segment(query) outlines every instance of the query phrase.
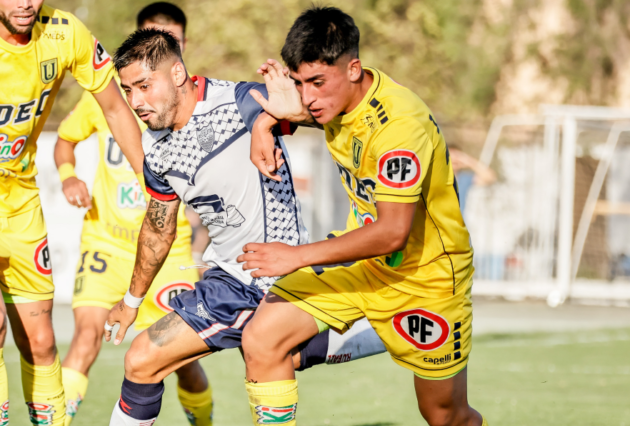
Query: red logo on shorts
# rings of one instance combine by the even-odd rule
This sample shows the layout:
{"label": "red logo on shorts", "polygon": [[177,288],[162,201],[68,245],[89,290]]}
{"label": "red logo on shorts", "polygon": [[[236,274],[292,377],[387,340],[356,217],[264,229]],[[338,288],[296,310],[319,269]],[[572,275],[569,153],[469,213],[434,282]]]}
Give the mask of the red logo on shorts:
{"label": "red logo on shorts", "polygon": [[407,341],[422,351],[431,351],[439,348],[447,341],[450,334],[450,327],[448,322],[442,317],[432,312],[422,309],[414,309],[396,314],[392,320],[393,326],[397,333]]}
{"label": "red logo on shorts", "polygon": [[169,302],[174,298],[180,294],[186,291],[192,290],[195,288],[192,284],[185,282],[175,282],[167,285],[161,288],[156,294],[155,299],[155,303],[159,308],[168,313],[173,311],[173,308],[170,307]]}
{"label": "red logo on shorts", "polygon": [[36,247],[34,255],[34,261],[37,271],[41,274],[46,276],[51,275],[52,271],[52,265],[50,257],[50,250],[49,250],[47,238],[46,238]]}

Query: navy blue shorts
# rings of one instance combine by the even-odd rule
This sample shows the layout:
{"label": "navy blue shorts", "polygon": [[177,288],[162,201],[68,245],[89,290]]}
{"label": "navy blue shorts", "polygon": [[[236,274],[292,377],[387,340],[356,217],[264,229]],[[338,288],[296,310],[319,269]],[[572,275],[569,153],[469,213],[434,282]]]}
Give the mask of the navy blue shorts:
{"label": "navy blue shorts", "polygon": [[240,347],[242,331],[263,299],[264,293],[257,287],[245,284],[220,268],[216,267],[205,272],[202,280],[196,283],[194,290],[184,292],[172,299],[169,304],[182,318],[188,325],[192,327],[205,342],[211,350],[216,351],[224,349]]}

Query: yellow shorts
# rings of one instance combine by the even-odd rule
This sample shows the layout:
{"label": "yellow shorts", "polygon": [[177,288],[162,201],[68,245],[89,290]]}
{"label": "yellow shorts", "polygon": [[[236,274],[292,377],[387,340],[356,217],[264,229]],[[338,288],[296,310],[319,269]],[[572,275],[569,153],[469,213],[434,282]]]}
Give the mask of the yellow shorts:
{"label": "yellow shorts", "polygon": [[24,297],[34,301],[49,300],[53,298],[54,288],[52,277],[52,266],[47,237],[47,231],[41,207],[37,207],[26,212],[9,217],[0,217],[0,287],[3,293],[8,295]]}
{"label": "yellow shorts", "polygon": [[472,319],[471,282],[459,284],[454,295],[446,298],[425,298],[404,293],[389,286],[372,274],[362,261],[351,264],[328,267],[303,268],[277,281],[270,291],[289,301],[301,309],[342,332],[347,331],[356,320],[366,317],[382,340],[394,361],[424,378],[441,379],[454,375],[466,366],[471,349]]}
{"label": "yellow shorts", "polygon": [[[72,304],[72,308],[89,306],[110,309],[123,298],[129,287],[135,262],[127,257],[123,258],[117,257],[115,252],[106,253],[94,248],[97,244],[81,244],[81,255],[78,263]],[[193,265],[192,257],[179,257],[174,259],[168,258],[150,288],[140,308],[135,325],[136,329],[145,329],[173,310],[169,305],[170,299],[185,291],[194,289],[194,283],[200,279],[196,269],[179,270],[181,265]]]}

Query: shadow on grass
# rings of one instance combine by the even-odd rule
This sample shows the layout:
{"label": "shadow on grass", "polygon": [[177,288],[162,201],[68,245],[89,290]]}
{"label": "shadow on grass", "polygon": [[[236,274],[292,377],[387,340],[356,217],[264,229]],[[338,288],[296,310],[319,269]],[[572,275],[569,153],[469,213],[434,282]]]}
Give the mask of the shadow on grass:
{"label": "shadow on grass", "polygon": [[378,423],[364,423],[353,425],[354,426],[396,426],[401,425],[398,423],[393,423],[389,422],[383,423],[384,422],[380,422]]}

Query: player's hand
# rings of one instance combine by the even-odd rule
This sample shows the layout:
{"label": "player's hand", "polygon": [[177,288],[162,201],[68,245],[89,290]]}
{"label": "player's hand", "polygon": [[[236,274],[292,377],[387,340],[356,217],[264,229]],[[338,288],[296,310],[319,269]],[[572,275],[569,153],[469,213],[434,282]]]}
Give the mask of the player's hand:
{"label": "player's hand", "polygon": [[62,186],[63,193],[70,204],[77,207],[84,207],[89,209],[92,207],[91,200],[86,183],[73,176],[63,181]]}
{"label": "player's hand", "polygon": [[296,247],[277,242],[271,243],[248,243],[243,248],[244,253],[237,258],[238,263],[243,263],[243,269],[246,270],[257,269],[251,272],[251,276],[255,278],[262,277],[273,277],[286,275],[295,271],[303,266],[300,262]]}
{"label": "player's hand", "polygon": [[268,95],[268,100],[259,92],[253,89],[250,92],[251,96],[261,105],[266,112],[279,120],[287,120],[293,122],[302,122],[313,121],[308,108],[302,102],[301,96],[296,87],[294,80],[290,78],[288,68],[283,68],[279,62],[273,59],[268,59],[266,63],[262,64],[257,71],[257,72],[263,76],[266,84]]}
{"label": "player's hand", "polygon": [[250,155],[250,159],[262,174],[271,179],[277,181],[281,181],[281,177],[275,173],[282,165],[285,161],[282,157],[282,150],[275,147],[275,140],[272,133],[272,129],[277,123],[276,118],[264,113],[259,115],[253,126],[252,133]]}
{"label": "player's hand", "polygon": [[[138,309],[131,308],[124,303],[124,300],[121,300],[111,309],[107,319],[107,324],[112,327],[116,324],[119,324],[119,328],[116,335],[114,342],[115,345],[119,345],[123,340],[129,327],[134,323],[138,314]],[[111,339],[112,331],[105,328],[105,339],[108,343]]]}

